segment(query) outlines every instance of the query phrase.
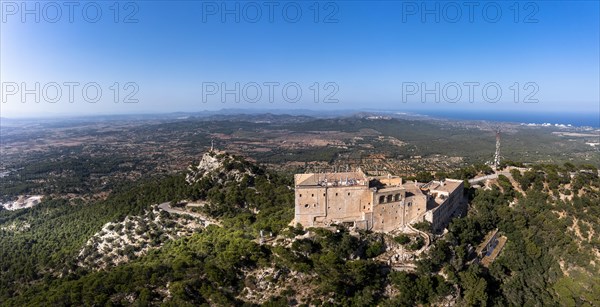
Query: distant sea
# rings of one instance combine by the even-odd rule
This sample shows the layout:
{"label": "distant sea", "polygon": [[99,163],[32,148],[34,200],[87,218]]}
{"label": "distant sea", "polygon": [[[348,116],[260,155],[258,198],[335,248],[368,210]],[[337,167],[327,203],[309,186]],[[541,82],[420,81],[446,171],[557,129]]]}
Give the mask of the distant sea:
{"label": "distant sea", "polygon": [[548,123],[553,124],[560,124],[576,126],[588,126],[597,128],[600,127],[600,114],[597,110],[589,113],[549,113],[532,112],[528,113],[506,112],[461,112],[435,111],[431,112],[427,111],[421,111],[415,113],[436,117],[440,117],[452,119],[473,120],[484,120],[502,122],[533,123],[538,124]]}

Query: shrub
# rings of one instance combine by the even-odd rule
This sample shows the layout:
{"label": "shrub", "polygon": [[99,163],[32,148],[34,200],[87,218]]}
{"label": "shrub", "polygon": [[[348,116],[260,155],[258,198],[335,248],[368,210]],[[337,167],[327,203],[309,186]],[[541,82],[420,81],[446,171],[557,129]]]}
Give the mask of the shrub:
{"label": "shrub", "polygon": [[384,248],[383,243],[382,243],[378,241],[369,245],[365,252],[367,258],[372,258],[376,257],[384,252]]}
{"label": "shrub", "polygon": [[409,236],[408,236],[405,234],[401,234],[398,236],[394,237],[394,241],[402,245],[409,243],[411,241]]}

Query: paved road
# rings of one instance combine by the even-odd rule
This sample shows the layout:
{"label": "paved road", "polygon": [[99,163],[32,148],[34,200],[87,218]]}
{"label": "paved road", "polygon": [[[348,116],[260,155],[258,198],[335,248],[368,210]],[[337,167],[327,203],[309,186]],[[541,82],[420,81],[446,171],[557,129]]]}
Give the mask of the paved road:
{"label": "paved road", "polygon": [[469,180],[468,182],[471,184],[476,183],[490,179],[496,179],[498,178],[498,174],[490,174],[492,175],[488,175],[474,178]]}
{"label": "paved road", "polygon": [[497,179],[498,177],[498,175],[503,175],[509,178],[513,178],[512,177],[509,171],[501,171],[493,174],[479,177],[474,178],[469,180],[470,185],[471,184],[476,183],[490,179]]}
{"label": "paved road", "polygon": [[203,207],[207,204],[204,202],[197,202],[195,203],[187,203],[186,206],[189,207]]}
{"label": "paved road", "polygon": [[398,271],[415,271],[417,267],[415,264],[405,263],[401,264],[392,264],[391,266],[393,270]]}
{"label": "paved road", "polygon": [[199,213],[186,211],[178,208],[175,208],[171,207],[169,202],[165,202],[158,205],[158,208],[172,214],[182,214],[191,216],[197,218],[201,220],[205,226],[207,226],[211,224],[220,225],[219,223],[210,219],[204,215]]}
{"label": "paved road", "polygon": [[419,230],[415,228],[410,224],[407,224],[407,227],[411,230],[418,233],[419,234],[425,239],[424,245],[420,250],[415,253],[418,254],[419,254],[429,247],[430,243],[431,245],[431,240],[429,235],[425,232]]}

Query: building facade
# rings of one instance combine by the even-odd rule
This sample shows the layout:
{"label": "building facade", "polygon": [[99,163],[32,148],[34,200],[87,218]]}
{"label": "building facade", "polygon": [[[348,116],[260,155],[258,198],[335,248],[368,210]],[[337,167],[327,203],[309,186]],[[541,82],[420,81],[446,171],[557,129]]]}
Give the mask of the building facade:
{"label": "building facade", "polygon": [[463,196],[464,194],[464,183],[460,180],[446,179],[443,181],[433,181],[422,186],[421,188],[430,198],[429,204],[430,205],[425,216],[425,220],[431,223],[434,232],[439,232],[446,228],[452,219],[456,217],[460,217],[465,215],[467,210],[467,205]]}
{"label": "building facade", "polygon": [[[389,176],[385,177],[367,177],[361,170],[353,172],[307,174],[295,174],[295,223],[299,223],[305,227],[326,227],[334,224],[338,224],[380,232],[387,232],[402,228],[410,223],[429,219],[436,227],[446,225],[446,221],[441,220],[451,217],[455,206],[459,207],[462,199],[462,182],[458,185],[451,184],[436,192],[435,197],[417,183],[403,183],[401,178]],[[441,198],[444,191],[452,187],[456,189],[448,193],[450,202],[435,203],[436,199]],[[433,214],[427,219],[428,210],[439,211]]]}

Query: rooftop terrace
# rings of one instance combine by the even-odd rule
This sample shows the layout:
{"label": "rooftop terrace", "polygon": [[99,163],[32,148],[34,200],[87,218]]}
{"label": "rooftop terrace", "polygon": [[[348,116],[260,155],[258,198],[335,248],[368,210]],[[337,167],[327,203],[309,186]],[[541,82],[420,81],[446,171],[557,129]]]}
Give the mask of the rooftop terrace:
{"label": "rooftop terrace", "polygon": [[368,185],[369,180],[364,173],[359,171],[355,172],[326,173],[299,174],[295,175],[295,184],[298,186],[363,186]]}

